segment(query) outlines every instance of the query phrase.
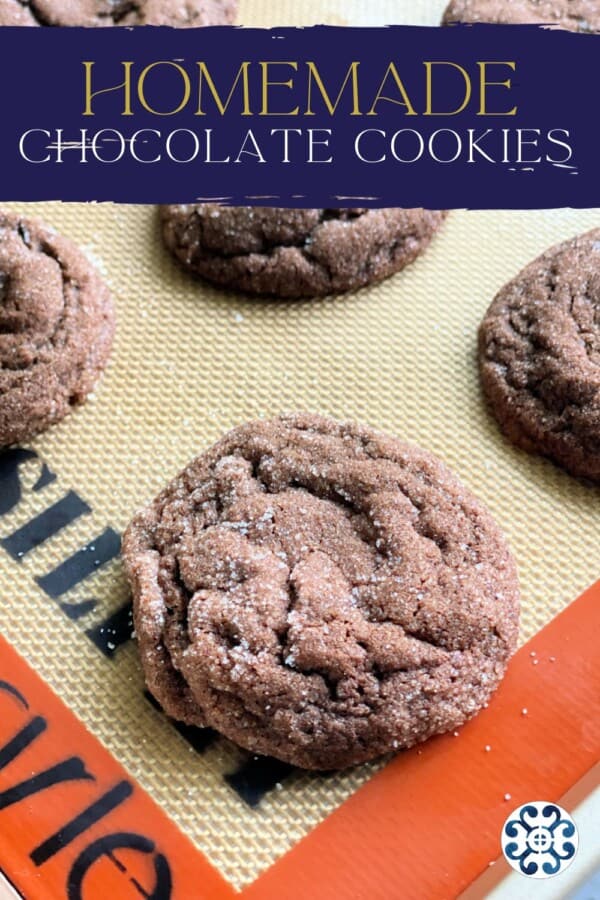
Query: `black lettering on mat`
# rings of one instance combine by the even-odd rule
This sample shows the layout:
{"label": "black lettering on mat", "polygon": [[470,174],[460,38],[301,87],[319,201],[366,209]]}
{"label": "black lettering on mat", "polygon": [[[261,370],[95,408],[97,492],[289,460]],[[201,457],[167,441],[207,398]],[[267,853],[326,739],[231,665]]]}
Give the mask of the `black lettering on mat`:
{"label": "black lettering on mat", "polygon": [[12,534],[1,540],[0,544],[13,559],[20,560],[28,553],[59,532],[82,515],[90,513],[91,509],[75,492],[69,491],[63,498],[32,519]]}
{"label": "black lettering on mat", "polygon": [[[120,537],[112,528],[108,528],[48,574],[36,578],[36,582],[50,598],[58,599],[110,562],[118,555],[120,547]],[[0,540],[0,546],[14,559],[18,561],[82,516],[91,513],[90,506],[73,491],[69,491],[64,497],[40,513],[13,533]],[[102,624],[85,632],[106,655],[111,656],[115,649],[129,639],[131,632],[124,634],[124,626],[127,620],[127,611],[122,609],[107,619],[105,633]],[[94,610],[97,604],[93,597],[76,602],[61,601],[60,606],[69,618],[76,621]],[[15,478],[18,485],[18,466],[4,454],[0,458],[0,484],[11,475],[12,497],[21,496],[14,488]],[[106,632],[106,640],[101,638]]]}
{"label": "black lettering on mat", "polygon": [[256,808],[267,793],[271,791],[294,771],[291,765],[269,757],[259,756],[251,756],[238,770],[226,776],[226,781],[251,808]]}
{"label": "black lettering on mat", "polygon": [[[80,852],[67,877],[67,895],[70,900],[82,900],[83,894],[81,888],[89,870],[98,859],[104,856],[110,860],[123,875],[128,876],[130,882],[140,895],[148,900],[169,900],[172,894],[172,874],[167,858],[157,850],[155,842],[146,836],[129,832],[105,834],[88,845]],[[133,785],[123,780],[115,785],[43,841],[29,854],[37,868],[47,862],[131,797],[134,791]],[[46,790],[64,784],[96,781],[95,775],[87,769],[85,761],[78,756],[72,756],[0,791],[0,814],[5,809],[23,800],[34,802],[37,795],[42,794],[40,804],[44,804]],[[20,731],[0,747],[0,772],[47,731],[49,724],[45,718],[35,714]],[[116,849],[125,849],[139,853],[148,861],[147,870],[153,877],[153,888],[146,890],[139,881],[115,855]],[[8,681],[0,680],[0,692],[14,700],[24,713],[29,711],[29,703],[20,691]],[[61,807],[53,790],[53,806],[60,811]]]}
{"label": "black lettering on mat", "polygon": [[131,639],[133,630],[133,611],[131,601],[127,601],[106,619],[101,623],[86,630],[86,634],[98,648],[108,657],[112,657],[118,648]]}
{"label": "black lettering on mat", "polygon": [[[100,534],[48,573],[36,577],[35,581],[50,599],[55,600],[71,621],[84,619],[97,608],[97,600],[91,597],[70,601],[64,597],[118,556],[120,551],[120,535],[108,526]],[[90,514],[93,509],[75,492],[70,490],[59,500],[40,512],[10,535],[0,539],[0,546],[13,560],[20,561],[28,554],[32,553],[46,541],[82,517]],[[33,492],[39,492],[58,478],[34,450],[14,448],[0,453],[0,516],[8,514],[20,503],[23,493],[20,468],[29,463],[35,463],[40,471],[32,488]],[[266,757],[250,757],[235,771],[225,776],[227,782],[243,801],[254,809],[266,795],[294,771],[291,766]],[[101,621],[84,628],[84,633],[105,656],[112,658],[119,648],[130,640],[132,631],[132,616],[131,603],[127,601]],[[218,738],[214,731],[172,722],[177,732],[200,754]],[[35,720],[19,734],[23,741],[34,740],[40,723]],[[146,694],[147,699],[158,707],[150,695]],[[19,751],[6,747],[7,753]]]}
{"label": "black lettering on mat", "polygon": [[127,799],[133,792],[133,786],[127,781],[121,781],[50,837],[43,842],[31,852],[30,857],[36,866],[40,866],[61,850],[67,846],[81,834],[89,829]]}
{"label": "black lettering on mat", "polygon": [[[90,597],[71,601],[63,597],[117,557],[120,551],[120,536],[108,526],[96,537],[50,572],[36,577],[35,581],[48,597],[56,601],[64,613],[74,622],[86,617],[96,609],[97,599]],[[11,534],[0,540],[0,546],[15,560],[20,561],[69,525],[92,512],[91,507],[71,489],[59,500],[40,512]],[[36,493],[56,480],[56,476],[34,451],[21,448],[14,448],[0,453],[0,516],[10,513],[21,501],[24,491],[20,471],[27,463],[36,463],[40,473],[32,489]],[[87,628],[85,633],[104,654],[110,656],[131,637],[128,608],[126,604],[101,623]]]}
{"label": "black lettering on mat", "polygon": [[0,749],[0,771],[4,768],[25,749],[36,740],[36,738],[46,730],[47,726],[46,720],[40,716],[36,716],[25,726],[6,745]]}
{"label": "black lettering on mat", "polygon": [[150,894],[135,878],[130,876],[130,882],[142,897],[152,900],[169,900],[172,893],[172,877],[167,858],[162,853],[155,853],[156,847],[153,841],[144,836],[127,832],[120,832],[99,838],[83,850],[74,863],[69,874],[67,886],[68,900],[80,900],[84,897],[83,884],[87,873],[96,861],[104,856],[110,859],[122,873],[127,873],[126,869],[115,856],[114,852],[118,849],[134,850],[142,854],[151,855],[155,878],[154,886]]}
{"label": "black lettering on mat", "polygon": [[120,536],[111,528],[106,528],[102,533],[49,573],[35,579],[37,583],[49,597],[56,599],[96,572],[100,568],[117,557],[120,551]]}
{"label": "black lettering on mat", "polygon": [[[20,503],[22,493],[19,472],[21,464],[30,460],[40,460],[36,452],[20,448],[13,448],[0,453],[0,515],[5,515]],[[52,473],[45,463],[41,463],[41,472],[33,488],[33,492],[38,492],[56,479],[56,475]]]}
{"label": "black lettering on mat", "polygon": [[[243,801],[252,808],[258,807],[264,796],[289,777],[295,768],[290,765],[269,757],[259,756],[249,756],[235,772],[225,775],[225,780]],[[213,729],[186,725],[171,719],[171,723],[176,730],[197,752],[202,753],[220,737]],[[154,708],[162,712],[161,706],[148,690],[143,694]]]}
{"label": "black lettering on mat", "polygon": [[94,776],[87,771],[83,762],[79,757],[72,757],[5,790],[0,793],[0,811],[28,797],[61,783],[69,781],[79,781],[83,780],[94,781]]}
{"label": "black lettering on mat", "polygon": [[[177,732],[199,753],[204,752],[218,737],[217,733],[208,728],[202,728],[189,725],[170,719],[169,720]],[[144,696],[153,707],[164,715],[161,706],[149,691],[144,691]]]}

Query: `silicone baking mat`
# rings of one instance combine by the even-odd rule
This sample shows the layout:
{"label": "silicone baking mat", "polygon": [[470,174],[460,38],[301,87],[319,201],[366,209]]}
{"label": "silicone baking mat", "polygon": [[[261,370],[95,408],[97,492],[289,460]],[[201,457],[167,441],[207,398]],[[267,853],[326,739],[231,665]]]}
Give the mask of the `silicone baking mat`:
{"label": "silicone baking mat", "polygon": [[[253,758],[209,732],[174,727],[146,698],[129,622],[127,589],[118,555],[118,536],[132,515],[193,457],[233,425],[254,417],[302,408],[362,421],[425,446],[442,457],[488,506],[506,531],[518,562],[523,594],[522,640],[529,638],[600,576],[600,493],[541,459],[517,451],[504,440],[482,402],[475,360],[476,328],[495,292],[527,262],[551,244],[599,224],[600,211],[508,212],[452,212],[426,254],[406,271],[379,285],[343,297],[297,302],[260,301],[216,290],[182,272],[162,246],[155,208],[49,203],[11,206],[26,215],[37,216],[78,242],[102,271],[115,294],[119,329],[111,366],[90,402],[29,446],[7,452],[0,474],[0,631],[236,889],[250,883],[366,781],[381,764],[327,776],[308,775]],[[244,0],[238,21],[248,25],[438,23],[444,3],[391,0],[366,5],[356,1],[273,3]]]}

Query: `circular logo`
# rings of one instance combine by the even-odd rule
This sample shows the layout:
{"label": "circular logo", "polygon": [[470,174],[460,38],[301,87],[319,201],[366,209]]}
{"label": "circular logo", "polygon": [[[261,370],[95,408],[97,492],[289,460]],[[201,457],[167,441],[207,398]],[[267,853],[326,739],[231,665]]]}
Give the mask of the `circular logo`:
{"label": "circular logo", "polygon": [[574,821],[568,813],[558,805],[545,801],[529,802],[514,810],[505,822],[502,830],[501,841],[504,856],[513,869],[529,878],[546,879],[557,875],[569,867],[577,853],[578,845],[578,832]]}

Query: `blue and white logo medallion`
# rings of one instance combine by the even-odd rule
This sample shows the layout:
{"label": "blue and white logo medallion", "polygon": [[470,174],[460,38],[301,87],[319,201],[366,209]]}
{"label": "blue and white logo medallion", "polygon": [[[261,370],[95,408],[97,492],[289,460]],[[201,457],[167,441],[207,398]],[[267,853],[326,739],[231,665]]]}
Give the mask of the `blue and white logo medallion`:
{"label": "blue and white logo medallion", "polygon": [[514,810],[504,824],[501,837],[502,850],[507,861],[517,872],[528,877],[538,879],[546,879],[557,875],[569,867],[577,853],[578,845],[578,832],[574,821],[570,815],[558,805],[545,801],[529,802]]}

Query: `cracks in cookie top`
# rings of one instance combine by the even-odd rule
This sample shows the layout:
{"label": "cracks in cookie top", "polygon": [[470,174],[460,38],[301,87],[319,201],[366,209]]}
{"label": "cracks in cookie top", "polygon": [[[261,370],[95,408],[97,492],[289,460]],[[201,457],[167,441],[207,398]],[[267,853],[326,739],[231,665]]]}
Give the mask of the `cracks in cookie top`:
{"label": "cracks in cookie top", "polygon": [[121,24],[125,19],[133,16],[134,20],[141,23],[142,14],[140,2],[134,2],[134,0],[109,0],[109,9],[97,12],[100,17],[110,18],[115,25]]}
{"label": "cracks in cookie top", "polygon": [[27,439],[65,416],[71,407],[83,401],[96,382],[108,359],[114,331],[114,316],[111,297],[99,276],[76,247],[38,222],[25,220],[8,213],[0,213],[0,270],[2,277],[0,306],[0,447]]}
{"label": "cracks in cookie top", "polygon": [[554,247],[528,266],[497,294],[480,328],[480,364],[484,388],[499,422],[516,444],[549,456],[574,474],[600,481],[600,229]]}
{"label": "cracks in cookie top", "polygon": [[60,265],[55,255],[33,244],[29,228],[21,221],[10,223],[9,228],[3,228],[0,220],[0,265],[3,271],[3,303],[0,312],[0,369],[20,369],[37,363],[40,353],[53,352],[65,305],[65,286]]}
{"label": "cracks in cookie top", "polygon": [[[315,238],[315,232],[326,222],[350,222],[368,213],[367,208],[348,209],[282,210],[267,208],[237,208],[230,211],[214,205],[193,207],[193,214],[190,223],[190,241],[194,240],[196,228],[198,233],[197,250],[201,254],[205,249],[224,258],[239,257],[253,253],[269,256],[282,247],[294,247],[308,255]],[[229,247],[222,245],[222,227],[213,228],[220,216],[224,217],[224,227],[230,239]]]}
{"label": "cracks in cookie top", "polygon": [[161,212],[163,235],[166,245],[187,269],[215,283],[251,293],[292,298],[347,291],[381,280],[409,265],[428,245],[444,218],[445,213],[420,209],[303,209],[219,206],[215,204],[189,204],[162,207]]}
{"label": "cracks in cookie top", "polygon": [[21,6],[28,11],[32,19],[32,24],[44,27],[53,27],[57,25],[57,22],[52,20],[40,7],[37,0],[26,0],[26,2],[19,1]]}
{"label": "cracks in cookie top", "polygon": [[[469,697],[444,703],[475,709],[477,695],[490,693],[514,645],[516,634],[516,582],[510,554],[489,516],[430,455],[395,441],[381,441],[376,432],[309,416],[298,416],[241,426],[188,468],[127,531],[123,552],[133,581],[137,624],[148,681],[164,705],[168,666],[181,675],[199,707],[199,717],[247,746],[313,767],[329,762],[343,766],[355,757],[376,755],[395,740],[406,746],[443,727],[436,715],[419,723],[416,708],[426,705],[429,687],[439,680],[439,693],[452,695],[473,666]],[[158,584],[169,613],[164,629],[145,619],[149,613],[144,594],[135,584]],[[400,725],[386,721],[386,705],[400,702],[410,680],[416,681]],[[169,693],[171,716],[186,714]],[[370,720],[373,735],[362,732]]]}

